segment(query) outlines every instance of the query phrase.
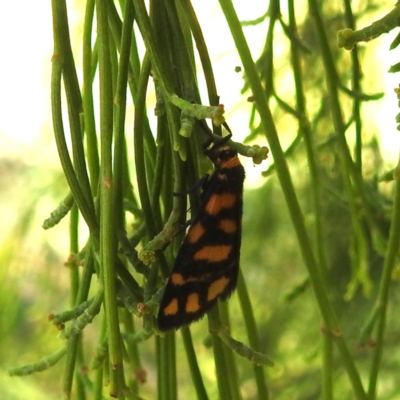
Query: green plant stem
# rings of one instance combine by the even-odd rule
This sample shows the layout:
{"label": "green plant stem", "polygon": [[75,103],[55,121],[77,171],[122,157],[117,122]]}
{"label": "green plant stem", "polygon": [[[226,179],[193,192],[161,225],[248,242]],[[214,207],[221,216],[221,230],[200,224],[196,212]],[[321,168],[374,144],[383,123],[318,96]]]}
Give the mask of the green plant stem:
{"label": "green plant stem", "polygon": [[109,348],[110,367],[110,395],[114,397],[120,396],[123,389],[123,369],[116,290],[115,254],[117,249],[115,238],[115,213],[113,201],[112,143],[113,135],[113,100],[112,71],[110,53],[109,32],[107,4],[107,0],[96,0],[97,29],[98,33],[99,61],[100,103],[100,118],[101,158],[100,175],[101,179],[100,192],[100,256],[101,276],[104,287],[104,295],[105,317],[107,321],[107,332]]}
{"label": "green plant stem", "polygon": [[[321,217],[323,215],[321,203],[321,193],[320,176],[317,164],[315,146],[313,142],[313,133],[307,115],[306,98],[304,93],[303,80],[303,72],[301,66],[301,60],[299,51],[299,47],[292,39],[291,44],[291,58],[296,91],[297,112],[301,115],[299,122],[299,130],[303,137],[306,148],[308,164],[311,178],[311,183],[315,221],[316,241],[319,268],[326,283],[327,263],[324,247],[324,235]],[[323,343],[322,370],[322,395],[324,400],[331,400],[333,397],[332,384],[332,364],[333,360],[332,339],[329,335],[324,335],[322,339]],[[298,36],[294,0],[288,1],[289,17],[289,24],[292,35]]]}
{"label": "green plant stem", "polygon": [[210,105],[215,105],[215,106],[219,104],[219,97],[218,95],[211,62],[208,51],[200,25],[190,0],[179,0],[181,7],[184,12],[187,19],[189,23],[190,29],[196,44],[197,50],[201,61],[205,79],[206,81],[207,89]]}
{"label": "green plant stem", "polygon": [[[78,353],[78,346],[82,339],[81,335],[76,335],[68,339],[67,349],[68,348],[63,379],[63,391],[65,398],[69,399],[71,395],[73,381],[76,364],[76,360]],[[70,224],[70,253],[78,253],[78,211],[76,206],[74,206],[71,211]],[[79,285],[79,274],[77,269],[75,266],[70,273],[71,286],[70,305],[73,306],[76,304]]]}
{"label": "green plant stem", "polygon": [[[70,242],[70,254],[78,254],[79,250],[78,225],[78,218],[79,214],[76,205],[71,209],[70,224],[70,236],[69,234]],[[76,263],[71,267],[70,274],[71,287],[70,300],[70,304],[73,308],[77,303],[77,298],[79,287],[79,273]]]}
{"label": "green plant stem", "polygon": [[[132,341],[128,340],[126,342],[127,351],[129,358],[130,367],[132,368],[133,374],[134,379],[130,379],[130,383],[128,385],[132,393],[138,395],[139,393],[139,384],[145,383],[145,376],[144,371],[142,367],[139,353],[138,344]],[[128,335],[135,335],[135,327],[133,322],[132,315],[129,311],[125,309],[121,313],[124,326],[124,333]]]}
{"label": "green plant stem", "polygon": [[[227,21],[247,75],[254,98],[275,162],[277,173],[299,243],[304,262],[308,270],[321,315],[328,330],[332,332],[339,331],[336,319],[332,306],[328,300],[324,282],[312,250],[304,220],[291,179],[287,164],[279,140],[272,116],[266,100],[265,92],[261,84],[257,71],[234,8],[230,0],[219,0]],[[334,336],[342,357],[357,399],[362,400],[366,398],[359,376],[342,335]]]}
{"label": "green plant stem", "polygon": [[213,349],[214,358],[216,373],[218,388],[219,396],[219,400],[228,400],[232,399],[231,387],[226,377],[228,368],[224,350],[224,345],[220,337],[217,334],[221,327],[221,322],[219,312],[219,307],[215,307],[207,314],[209,329],[210,333],[212,333],[211,338]]}
{"label": "green plant stem", "polygon": [[176,365],[175,342],[175,331],[169,331],[162,338],[158,337],[158,348],[157,346],[159,360],[158,377],[158,400],[176,400],[177,396],[176,373]]}
{"label": "green plant stem", "polygon": [[393,202],[393,206],[390,231],[387,250],[385,257],[384,265],[376,305],[378,314],[377,321],[376,343],[372,360],[368,390],[369,400],[375,400],[377,397],[377,384],[380,364],[382,359],[387,311],[392,272],[396,262],[396,258],[398,255],[400,239],[400,178],[396,178],[395,183],[395,188]]}
{"label": "green plant stem", "polygon": [[[86,167],[83,147],[80,117],[81,107],[81,101],[69,37],[67,11],[65,1],[53,2],[52,5],[53,13],[54,47],[51,94],[52,100],[53,121],[55,136],[61,162],[66,176],[76,202],[92,232],[98,232],[98,225],[95,217]],[[66,398],[70,398],[79,340],[78,335],[69,339],[68,346],[67,359],[65,367],[63,386],[63,391]],[[62,74],[66,92],[68,106],[74,163],[73,167],[66,143],[61,110],[61,80]],[[73,280],[72,297],[75,299],[86,290],[78,290],[78,278],[74,275]],[[73,235],[71,245],[77,250],[77,241]]]}
{"label": "green plant stem", "polygon": [[324,286],[310,244],[302,215],[295,191],[292,184],[289,172],[269,108],[266,102],[265,94],[258,77],[258,75],[238,19],[232,4],[230,0],[220,0],[220,3],[230,28],[251,86],[255,100],[267,137],[275,162],[278,175],[292,219],[300,245],[304,261],[310,270],[310,275],[315,287],[316,296],[319,302],[322,314],[326,323],[330,323],[331,319],[327,305],[328,301],[324,290]]}
{"label": "green plant stem", "polygon": [[352,49],[354,45],[361,41],[368,41],[378,37],[379,36],[384,33],[387,33],[398,26],[398,22],[400,15],[400,4],[396,3],[393,9],[389,13],[379,20],[375,20],[372,24],[364,28],[354,32],[348,28],[342,30],[338,32],[337,36],[338,40],[338,46],[343,47],[348,50]]}
{"label": "green plant stem", "polygon": [[191,58],[189,54],[190,49],[189,45],[186,41],[182,30],[182,26],[185,22],[180,21],[175,2],[167,2],[164,3],[167,12],[169,25],[171,29],[171,32],[174,38],[174,41],[167,41],[167,46],[170,47],[169,52],[173,51],[176,62],[180,67],[179,93],[182,97],[191,101],[200,102],[200,96],[199,94],[195,76],[194,66],[191,61]]}
{"label": "green plant stem", "polygon": [[223,344],[221,339],[217,335],[212,335],[212,341],[214,352],[214,357],[217,379],[218,388],[219,396],[219,400],[231,400],[232,396],[230,386],[228,380],[226,377],[226,373],[227,369],[226,360],[224,354]]}
{"label": "green plant stem", "polygon": [[[228,381],[229,387],[230,385],[231,400],[242,400],[240,389],[240,383],[237,365],[235,357],[235,354],[229,346],[222,346],[223,351],[225,356],[225,364],[227,368],[225,372],[225,376],[229,377]],[[220,335],[219,338],[222,339]]]}
{"label": "green plant stem", "polygon": [[82,101],[79,86],[75,65],[70,42],[68,21],[67,10],[65,1],[59,1],[55,7],[54,17],[54,26],[57,28],[54,36],[55,42],[55,48],[58,41],[57,46],[60,52],[59,55],[62,59],[63,71],[63,81],[67,100],[69,123],[69,129],[71,134],[72,154],[74,163],[75,171],[82,189],[82,190],[88,202],[92,200],[88,175],[86,165],[85,153],[83,145],[83,136],[81,126]]}
{"label": "green plant stem", "polygon": [[145,56],[137,88],[137,95],[135,111],[134,128],[134,146],[135,160],[136,174],[139,196],[146,226],[149,237],[154,237],[157,233],[154,221],[152,215],[152,211],[149,191],[148,189],[146,175],[145,158],[143,132],[146,91],[150,70],[150,61],[149,57]]}
{"label": "green plant stem", "polygon": [[355,231],[357,232],[355,236],[359,242],[366,239],[361,237],[363,233],[359,223],[358,213],[355,204],[360,204],[360,198],[363,209],[363,214],[372,232],[376,234],[379,248],[386,248],[386,240],[377,221],[366,194],[365,188],[365,184],[358,168],[352,159],[346,139],[345,135],[346,129],[346,125],[343,120],[342,112],[339,99],[339,92],[340,83],[336,69],[334,59],[331,52],[324,22],[320,10],[320,4],[315,0],[309,0],[309,8],[317,29],[320,48],[325,71],[326,81],[328,89],[329,99],[336,139],[339,147],[339,159],[341,163],[343,177],[349,198],[350,209]]}
{"label": "green plant stem", "polygon": [[[349,199],[349,205],[352,225],[354,236],[354,251],[355,255],[352,259],[355,273],[353,280],[354,284],[358,282],[357,275],[364,276],[364,290],[368,290],[370,283],[365,278],[365,269],[367,253],[366,251],[367,247],[366,240],[359,215],[357,198],[359,195],[362,199],[362,204],[365,210],[365,216],[370,226],[372,231],[376,231],[380,237],[380,235],[373,212],[366,197],[365,193],[363,180],[358,169],[353,161],[346,141],[345,132],[346,126],[343,120],[342,112],[338,93],[339,89],[339,81],[333,57],[329,45],[324,22],[322,18],[319,5],[313,0],[309,0],[309,6],[317,31],[324,67],[325,68],[331,112],[337,141],[339,149],[339,159],[342,171],[342,176]],[[348,293],[349,298],[352,294],[350,289]]]}
{"label": "green plant stem", "polygon": [[331,337],[327,335],[323,335],[322,340],[322,383],[321,381],[322,387],[322,394],[321,398],[324,400],[333,400],[334,396],[333,391],[333,371],[332,366],[334,362],[333,353],[333,341]]}
{"label": "green plant stem", "polygon": [[[237,291],[242,311],[250,347],[256,351],[261,351],[259,338],[254,314],[242,272],[240,269],[239,274]],[[263,366],[259,365],[253,364],[253,371],[257,387],[258,397],[261,400],[268,400],[269,396],[267,384],[265,378]]]}
{"label": "green plant stem", "polygon": [[95,372],[94,386],[93,395],[94,400],[102,400],[104,399],[103,394],[103,368],[98,368]]}
{"label": "green plant stem", "polygon": [[[156,220],[155,220],[152,206],[159,208],[159,202],[152,205],[148,185],[147,173],[144,148],[144,142],[143,131],[145,116],[145,109],[146,89],[150,71],[150,59],[146,56],[144,60],[137,88],[137,95],[135,111],[134,134],[134,146],[136,173],[139,194],[145,222],[149,238],[153,238],[161,228],[156,226]],[[169,272],[167,264],[164,256],[161,252],[157,252],[158,259],[162,274],[166,277]],[[157,180],[162,170],[158,170]]]}
{"label": "green plant stem", "polygon": [[65,399],[70,399],[71,397],[72,385],[74,376],[74,372],[77,354],[78,348],[78,343],[82,335],[75,335],[68,339],[66,358],[66,361],[63,378],[63,394]]}
{"label": "green plant stem", "polygon": [[38,361],[34,363],[25,365],[8,370],[8,374],[11,376],[24,376],[29,375],[35,372],[39,372],[44,371],[55,365],[57,363],[66,355],[67,351],[67,346],[64,346],[59,349],[53,353],[48,356],[44,357]]}
{"label": "green plant stem", "polygon": [[168,365],[168,381],[169,391],[168,400],[177,400],[178,396],[177,374],[176,355],[177,357],[176,348],[176,333],[174,331],[167,333],[166,337],[168,342],[166,344],[167,355]]}
{"label": "green plant stem", "polygon": [[[162,220],[160,206],[160,202],[161,190],[163,183],[164,171],[171,168],[171,162],[169,161],[167,166],[166,153],[166,147],[165,142],[168,138],[166,132],[160,132],[164,130],[164,124],[160,123],[158,126],[157,142],[161,137],[164,138],[159,141],[163,143],[157,146],[154,180],[151,187],[151,202],[154,214],[155,224],[157,228],[157,231],[160,231],[162,226]],[[172,193],[172,188],[170,185],[168,193]]]}
{"label": "green plant stem", "polygon": [[120,48],[120,56],[118,66],[118,70],[115,94],[114,100],[115,104],[115,126],[114,149],[114,165],[113,169],[114,173],[114,203],[115,209],[120,211],[117,213],[116,228],[118,232],[124,230],[125,221],[123,209],[123,199],[124,187],[127,183],[124,178],[128,175],[126,156],[125,127],[127,91],[127,87],[129,67],[129,53],[131,45],[131,41],[133,28],[133,5],[131,1],[126,1],[124,12],[124,21],[122,29],[122,36]]}
{"label": "green plant stem", "polygon": [[150,19],[147,13],[146,7],[143,0],[136,0],[134,3],[136,20],[145,43],[146,49],[151,61],[151,66],[156,83],[156,89],[160,89],[164,102],[165,110],[168,120],[169,132],[173,140],[173,149],[180,152],[181,159],[186,160],[186,144],[181,136],[178,135],[179,130],[179,126],[177,122],[179,120],[178,111],[168,100],[174,93],[174,74],[170,69],[170,64],[167,57],[163,57],[164,52],[160,44],[156,39]]}
{"label": "green plant stem", "polygon": [[[85,196],[90,193],[90,186],[86,186],[89,190],[85,189],[85,183],[80,180],[84,175],[79,176],[74,169],[69,153],[66,141],[63,123],[61,101],[61,80],[64,72],[64,82],[67,80],[66,76],[75,75],[71,70],[74,66],[71,60],[72,54],[69,44],[69,38],[67,17],[65,0],[58,1],[52,0],[53,20],[54,51],[52,59],[51,98],[53,126],[56,142],[61,163],[67,180],[79,209],[83,216],[91,232],[98,233],[98,225],[95,214],[91,196]],[[75,99],[74,92],[71,87],[66,84],[67,101],[72,101]],[[78,141],[74,139],[74,142],[79,149]],[[77,128],[79,124],[75,124],[70,128]],[[82,158],[78,157],[79,165]],[[70,80],[74,80],[73,76]]]}
{"label": "green plant stem", "polygon": [[[357,254],[361,263],[364,254],[365,244],[365,238],[360,223],[356,206],[356,193],[362,198],[364,206],[366,210],[366,218],[373,230],[376,226],[376,222],[374,218],[365,195],[362,178],[358,171],[354,165],[348,148],[345,136],[345,126],[342,115],[338,94],[338,78],[333,57],[330,50],[325,30],[325,26],[320,13],[320,5],[314,0],[309,0],[309,7],[317,28],[319,41],[326,74],[330,104],[335,131],[339,146],[339,152],[342,169],[342,174],[349,198],[349,203],[352,222],[355,237]],[[361,395],[361,391],[355,387],[356,382],[349,373],[355,395]],[[345,366],[349,368],[354,363],[348,359],[344,358],[342,353],[342,355]],[[339,344],[339,349],[345,345],[343,341]],[[350,176],[353,180],[354,186],[353,188]],[[365,393],[359,398],[365,398]]]}
{"label": "green plant stem", "polygon": [[[73,380],[73,372],[75,368],[75,364],[78,347],[80,340],[80,335],[74,335],[68,339],[67,350],[68,348],[64,372],[63,385],[63,392],[66,398],[70,398]],[[89,290],[92,274],[94,270],[93,263],[94,260],[92,250],[89,250],[86,254],[85,260],[84,267],[81,277],[78,291],[76,297],[76,304],[82,304],[87,298]],[[90,246],[87,247],[90,249]]]}
{"label": "green plant stem", "polygon": [[67,196],[64,198],[53,212],[51,212],[50,217],[45,220],[42,226],[44,230],[49,229],[53,227],[59,223],[68,213],[71,209],[74,204],[74,197],[73,195],[70,191]]}
{"label": "green plant stem", "polygon": [[215,332],[225,345],[226,346],[222,346],[223,354],[224,358],[224,362],[226,366],[225,375],[229,377],[228,381],[231,397],[232,400],[241,400],[241,397],[239,381],[238,370],[235,356],[235,352],[237,349],[237,347],[231,346],[230,340],[232,340],[229,334],[225,333],[230,329],[230,322],[228,305],[226,301],[218,301],[218,309],[220,320],[220,326],[218,332]]}
{"label": "green plant stem", "polygon": [[148,14],[147,13],[145,4],[143,0],[136,0],[134,3],[135,8],[136,22],[137,22],[151,60],[152,62],[152,66],[156,73],[156,77],[160,80],[160,84],[166,99],[174,93],[172,83],[167,79],[166,66],[160,56],[161,53],[158,48]]}
{"label": "green plant stem", "polygon": [[[361,174],[362,169],[362,136],[361,134],[362,130],[361,107],[361,100],[358,96],[354,96],[353,101],[353,115],[355,126],[355,134],[356,138],[355,149],[355,165]],[[361,83],[362,75],[357,46],[351,50],[352,70],[352,91],[355,93],[361,93]],[[355,30],[355,21],[354,14],[352,10],[352,2],[349,0],[344,0],[345,17],[347,26],[354,30]]]}
{"label": "green plant stem", "polygon": [[[103,400],[104,398],[102,395],[103,391],[103,387],[104,361],[107,357],[104,356],[100,358],[101,361],[95,358],[92,361],[91,370],[95,369],[94,365],[94,361],[99,362],[100,365],[97,365],[95,373],[96,373],[93,385],[94,400]],[[106,322],[105,318],[103,318],[101,324],[99,335],[98,343],[101,344],[106,341],[106,333],[107,329]],[[107,355],[108,351],[107,345],[103,352]],[[103,346],[97,345],[98,348]]]}
{"label": "green plant stem", "polygon": [[85,389],[86,387],[84,377],[82,374],[78,373],[76,375],[76,400],[86,400],[86,393]]}
{"label": "green plant stem", "polygon": [[83,34],[83,99],[82,97],[84,111],[83,115],[86,138],[86,155],[88,162],[89,171],[92,191],[94,195],[97,194],[99,177],[99,160],[98,145],[96,131],[94,111],[94,106],[92,86],[93,78],[93,69],[95,65],[92,52],[92,33],[94,16],[95,0],[88,0],[86,4]]}
{"label": "green plant stem", "polygon": [[191,335],[190,330],[186,325],[180,329],[180,331],[183,341],[183,343],[188,361],[192,380],[196,391],[197,399],[200,400],[208,400],[208,397],[196,358],[196,354],[194,349]]}
{"label": "green plant stem", "polygon": [[259,80],[251,55],[232,4],[229,0],[220,0],[220,3],[230,28],[249,80],[260,116],[274,159],[279,178],[292,219],[300,245],[302,252],[303,258],[310,271],[310,275],[314,282],[316,296],[319,303],[324,320],[327,324],[331,322],[330,307],[326,305],[328,303],[325,292],[324,287],[310,244],[299,204],[291,180],[290,175],[269,108],[266,102],[264,91]]}
{"label": "green plant stem", "polygon": [[265,68],[263,68],[263,79],[265,86],[265,94],[268,100],[272,96],[274,85],[274,70],[273,66],[274,52],[274,31],[275,25],[280,15],[280,0],[271,0],[269,6],[268,10],[269,20],[266,42],[264,48],[264,52],[266,56]]}

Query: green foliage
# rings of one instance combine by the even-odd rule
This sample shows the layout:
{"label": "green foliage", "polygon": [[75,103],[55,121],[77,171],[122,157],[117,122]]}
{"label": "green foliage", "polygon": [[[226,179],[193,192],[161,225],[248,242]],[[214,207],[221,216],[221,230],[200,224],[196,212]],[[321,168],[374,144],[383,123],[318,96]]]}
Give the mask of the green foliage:
{"label": "green foliage", "polygon": [[[212,119],[215,134],[220,135],[224,118],[202,29],[189,0],[152,2],[149,13],[143,0],[123,1],[87,0],[83,26],[83,65],[81,74],[74,65],[79,56],[71,49],[66,0],[52,0],[54,46],[51,93],[54,134],[65,178],[64,195],[57,191],[59,206],[44,223],[45,229],[64,229],[64,219],[69,218],[70,254],[62,275],[69,275],[70,305],[57,303],[58,314],[48,317],[60,331],[61,345],[50,349],[42,335],[41,345],[49,355],[9,371],[10,375],[26,375],[53,367],[56,382],[63,373],[62,392],[66,399],[99,399],[110,396],[122,399],[148,399],[171,400],[181,398],[218,399],[396,399],[399,395],[397,372],[399,365],[396,333],[400,328],[395,308],[400,296],[393,290],[400,235],[400,186],[396,167],[383,165],[378,139],[366,125],[366,103],[381,99],[382,93],[364,93],[361,69],[367,49],[359,50],[355,43],[372,39],[396,26],[398,5],[382,19],[357,32],[356,19],[375,10],[369,2],[354,11],[349,0],[344,1],[344,11],[332,2],[308,1],[306,16],[303,4],[289,0],[284,12],[279,1],[271,0],[266,15],[241,24],[230,0],[219,1],[242,63],[245,83],[243,90],[253,103],[246,143],[232,143],[239,153],[259,163],[267,157],[267,148],[247,144],[266,138],[273,157],[260,189],[245,190],[241,271],[236,294],[210,312],[205,321],[162,335],[157,329],[155,319],[162,290],[182,238],[188,208],[195,214],[199,193],[189,192],[190,209],[183,195],[211,168],[202,150],[206,138],[195,120]],[[12,281],[6,276],[9,286],[0,301],[11,318],[1,317],[0,334],[8,337],[25,322],[24,308]],[[265,47],[256,62],[243,33],[246,26],[266,24]],[[36,194],[16,229],[15,238],[23,238],[39,198]],[[11,240],[1,255],[4,265],[17,250]],[[201,99],[197,81],[204,74],[208,100]],[[380,177],[393,186],[393,195],[385,193]],[[133,135],[128,109],[134,104]],[[195,54],[200,58],[202,71],[196,71]],[[88,237],[79,236],[82,225],[88,228]],[[18,334],[12,342],[27,346]],[[147,108],[152,103],[157,120]],[[147,91],[154,85],[155,99]],[[52,259],[43,257],[43,264],[50,264]]]}

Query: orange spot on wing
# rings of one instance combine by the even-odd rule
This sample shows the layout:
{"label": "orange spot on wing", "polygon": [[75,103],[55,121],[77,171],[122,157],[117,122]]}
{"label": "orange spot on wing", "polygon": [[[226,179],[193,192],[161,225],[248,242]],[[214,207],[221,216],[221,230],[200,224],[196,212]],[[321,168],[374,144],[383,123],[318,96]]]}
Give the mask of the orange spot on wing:
{"label": "orange spot on wing", "polygon": [[230,279],[224,276],[219,279],[215,281],[209,286],[208,290],[207,299],[208,301],[212,301],[214,299],[224,291],[230,280]]}
{"label": "orange spot on wing", "polygon": [[239,158],[236,156],[233,157],[227,160],[221,162],[220,167],[222,169],[226,168],[227,169],[233,168],[239,165],[241,165]]}
{"label": "orange spot on wing", "polygon": [[172,284],[175,285],[180,286],[184,285],[189,282],[195,282],[199,281],[199,278],[193,276],[186,279],[180,274],[178,273],[173,273],[170,279]]}
{"label": "orange spot on wing", "polygon": [[209,262],[219,262],[224,261],[228,258],[233,246],[228,245],[218,245],[216,246],[205,246],[199,250],[194,254],[194,260],[205,260]]}
{"label": "orange spot on wing", "polygon": [[178,311],[178,302],[176,298],[175,298],[171,300],[171,301],[163,310],[164,315],[175,315]]}
{"label": "orange spot on wing", "polygon": [[200,222],[198,222],[192,226],[191,227],[189,230],[187,237],[190,243],[196,243],[204,233],[205,231],[205,229]]}
{"label": "orange spot on wing", "polygon": [[227,233],[235,233],[237,230],[237,224],[235,220],[227,219],[221,219],[218,224],[218,228],[222,230]]}
{"label": "orange spot on wing", "polygon": [[175,285],[183,285],[185,284],[185,280],[181,274],[177,273],[173,273],[171,276],[171,283]]}
{"label": "orange spot on wing", "polygon": [[187,313],[188,312],[195,312],[199,310],[200,309],[199,298],[198,294],[196,293],[192,293],[188,296],[185,309]]}
{"label": "orange spot on wing", "polygon": [[224,208],[232,208],[236,202],[237,196],[233,194],[229,193],[221,193],[219,194],[215,194],[211,196],[210,197],[205,207],[206,212],[211,215],[215,216],[216,215]]}

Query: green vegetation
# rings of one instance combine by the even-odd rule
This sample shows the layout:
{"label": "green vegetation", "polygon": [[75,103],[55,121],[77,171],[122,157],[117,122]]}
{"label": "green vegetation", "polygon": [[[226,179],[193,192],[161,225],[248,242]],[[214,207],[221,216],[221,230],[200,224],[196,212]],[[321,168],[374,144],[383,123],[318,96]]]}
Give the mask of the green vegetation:
{"label": "green vegetation", "polygon": [[[399,268],[398,251],[400,236],[400,189],[398,167],[386,160],[374,120],[384,89],[374,85],[374,64],[382,60],[370,54],[372,46],[359,47],[357,43],[373,39],[398,27],[400,5],[377,16],[377,5],[368,0],[353,10],[351,0],[338,4],[313,0],[303,2],[271,0],[266,15],[253,21],[240,21],[231,0],[218,1],[241,59],[245,94],[253,104],[249,119],[249,133],[243,143],[238,143],[233,125],[232,147],[258,165],[266,158],[265,138],[270,152],[260,188],[245,190],[241,268],[237,290],[228,302],[221,302],[201,322],[161,335],[155,321],[162,290],[183,236],[183,225],[197,210],[200,189],[188,191],[212,167],[202,148],[207,138],[196,120],[204,118],[219,136],[225,108],[219,102],[218,82],[203,34],[208,26],[201,26],[190,0],[152,2],[148,12],[144,0],[87,0],[82,21],[82,61],[71,42],[66,0],[52,0],[54,51],[52,59],[51,101],[54,135],[63,172],[47,185],[60,204],[43,224],[47,234],[68,231],[69,247],[64,269],[54,249],[28,247],[24,240],[45,209],[43,183],[33,185],[12,233],[7,236],[0,253],[2,286],[1,301],[2,370],[24,378],[0,376],[1,385],[9,399],[41,398],[90,399],[216,399],[227,400],[252,399],[343,399],[371,400],[399,398],[398,371],[400,367],[398,337],[400,321],[397,316]],[[248,28],[265,25],[265,46],[259,58],[244,34]],[[25,297],[21,297],[21,278],[12,267],[22,253],[26,262],[36,263],[30,275],[23,269]],[[207,97],[201,98],[198,82],[205,80]],[[31,319],[51,312],[48,323]],[[377,20],[357,31],[358,21],[370,21]],[[392,51],[400,44],[399,35],[392,43]]]}

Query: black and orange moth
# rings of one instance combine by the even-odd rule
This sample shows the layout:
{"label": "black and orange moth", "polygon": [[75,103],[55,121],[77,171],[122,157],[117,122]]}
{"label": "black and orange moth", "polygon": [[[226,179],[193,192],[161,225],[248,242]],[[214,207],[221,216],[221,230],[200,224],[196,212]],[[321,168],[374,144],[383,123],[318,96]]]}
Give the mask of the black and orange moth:
{"label": "black and orange moth", "polygon": [[175,329],[193,322],[203,317],[216,303],[218,299],[225,299],[236,289],[239,267],[241,236],[241,226],[243,203],[243,184],[245,176],[245,171],[238,158],[237,151],[225,144],[226,140],[204,151],[214,164],[214,171],[205,183],[198,212],[191,222],[187,233],[179,250],[170,276],[167,282],[161,302],[157,319],[159,331],[165,331]]}

